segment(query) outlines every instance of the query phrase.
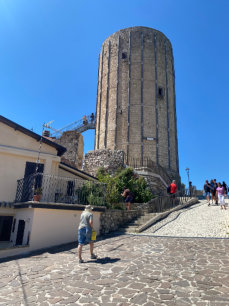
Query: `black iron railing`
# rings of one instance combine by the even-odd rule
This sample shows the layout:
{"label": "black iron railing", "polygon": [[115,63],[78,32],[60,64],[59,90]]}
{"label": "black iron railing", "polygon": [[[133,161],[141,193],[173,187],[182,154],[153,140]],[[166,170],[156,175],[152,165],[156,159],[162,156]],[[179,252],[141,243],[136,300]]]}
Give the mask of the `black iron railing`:
{"label": "black iron railing", "polygon": [[106,189],[105,184],[97,183],[98,182],[87,181],[80,179],[63,177],[51,175],[47,175],[40,173],[36,173],[25,178],[17,180],[17,188],[15,202],[19,203],[22,202],[34,201],[34,195],[38,193],[36,192],[40,190],[41,196],[40,202],[48,202],[76,204],[86,204],[101,205],[105,205],[105,199]]}
{"label": "black iron railing", "polygon": [[[15,202],[19,203],[23,202],[34,201],[34,195],[38,193],[38,190],[41,194],[41,202],[61,203],[78,204],[89,204],[102,206],[107,204],[106,201],[106,184],[101,183],[92,181],[86,181],[81,179],[64,177],[57,176],[51,175],[46,175],[42,173],[36,173],[25,178],[17,180],[17,186]],[[196,197],[196,191],[193,186],[191,193],[189,189],[185,189],[180,191],[176,194],[174,202],[181,201],[187,201],[191,197]],[[165,191],[167,190],[159,192],[161,193],[156,196],[163,196],[170,197]]]}

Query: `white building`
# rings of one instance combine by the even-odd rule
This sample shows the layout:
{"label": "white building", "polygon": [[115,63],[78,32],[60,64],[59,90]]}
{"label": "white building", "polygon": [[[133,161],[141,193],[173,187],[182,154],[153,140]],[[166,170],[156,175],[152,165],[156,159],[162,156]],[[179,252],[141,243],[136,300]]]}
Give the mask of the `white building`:
{"label": "white building", "polygon": [[[75,241],[80,215],[85,206],[79,205],[81,198],[79,192],[80,188],[86,180],[96,181],[96,178],[80,170],[61,162],[61,156],[67,149],[43,137],[40,145],[41,136],[13,122],[0,115],[0,258],[14,255]],[[99,226],[100,214],[104,209],[98,207],[94,214],[94,227],[99,233]],[[34,192],[38,187],[42,188],[42,197],[40,202],[34,202],[33,199]]]}

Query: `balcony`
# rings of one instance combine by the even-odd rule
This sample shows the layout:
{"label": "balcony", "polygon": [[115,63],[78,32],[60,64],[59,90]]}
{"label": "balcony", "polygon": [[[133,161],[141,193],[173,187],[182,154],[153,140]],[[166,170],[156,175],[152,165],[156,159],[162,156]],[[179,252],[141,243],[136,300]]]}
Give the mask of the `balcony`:
{"label": "balcony", "polygon": [[15,202],[18,203],[22,203],[32,201],[34,201],[34,195],[36,194],[36,190],[40,189],[42,192],[40,202],[53,203],[78,204],[92,204],[92,202],[98,205],[104,205],[105,203],[106,186],[103,184],[91,181],[86,181],[81,179],[75,178],[63,177],[51,175],[47,175],[42,173],[36,173],[38,174],[33,174],[25,178],[19,179],[17,182],[17,188]]}

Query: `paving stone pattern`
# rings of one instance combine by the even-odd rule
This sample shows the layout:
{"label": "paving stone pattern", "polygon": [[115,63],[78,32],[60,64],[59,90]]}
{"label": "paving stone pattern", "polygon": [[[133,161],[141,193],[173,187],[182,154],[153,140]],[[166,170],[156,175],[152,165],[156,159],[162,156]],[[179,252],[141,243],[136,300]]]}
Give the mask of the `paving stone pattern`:
{"label": "paving stone pattern", "polygon": [[0,284],[0,305],[99,305],[143,305],[147,306],[154,305],[199,305],[229,305],[229,239],[168,238],[133,235],[120,235],[101,240],[96,243],[95,253],[101,258],[95,261],[89,259],[89,249],[87,245],[83,251],[84,264],[78,264],[76,253],[76,248],[69,249],[63,249],[59,252],[47,252],[40,255],[5,262],[0,264],[1,277]]}
{"label": "paving stone pattern", "polygon": [[144,234],[148,233],[151,235],[161,236],[192,237],[208,237],[225,238],[229,238],[229,209],[225,210],[221,210],[220,206],[214,205],[208,206],[206,201],[204,200],[197,204],[192,206],[172,213],[165,219],[157,223],[145,231]]}

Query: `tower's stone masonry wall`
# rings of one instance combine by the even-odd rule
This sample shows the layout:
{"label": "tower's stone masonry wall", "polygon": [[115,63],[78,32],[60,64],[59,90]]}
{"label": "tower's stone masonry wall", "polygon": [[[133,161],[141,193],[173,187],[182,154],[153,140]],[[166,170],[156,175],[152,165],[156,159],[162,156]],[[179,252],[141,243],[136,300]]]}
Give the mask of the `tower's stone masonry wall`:
{"label": "tower's stone masonry wall", "polygon": [[94,176],[96,176],[97,170],[101,167],[105,168],[107,170],[111,173],[112,173],[116,170],[121,167],[124,167],[124,152],[120,150],[116,150],[114,151],[107,149],[100,149],[102,150],[90,151],[86,154],[85,155],[83,165],[83,170],[88,173]]}
{"label": "tower's stone masonry wall", "polygon": [[83,158],[84,144],[83,138],[81,134],[73,130],[72,131],[68,131],[64,132],[60,138],[52,140],[55,142],[65,147],[67,150],[62,157],[61,160],[71,166],[81,169],[82,167]]}
{"label": "tower's stone masonry wall", "polygon": [[[116,32],[104,41],[100,55],[99,66],[98,93],[97,97],[95,149],[98,150],[103,149],[120,150],[124,151],[128,158],[149,158],[165,168],[175,172],[179,175],[176,121],[175,88],[173,54],[171,43],[164,34],[153,29],[142,27],[133,27]],[[158,91],[160,87],[162,91],[160,96]]]}

